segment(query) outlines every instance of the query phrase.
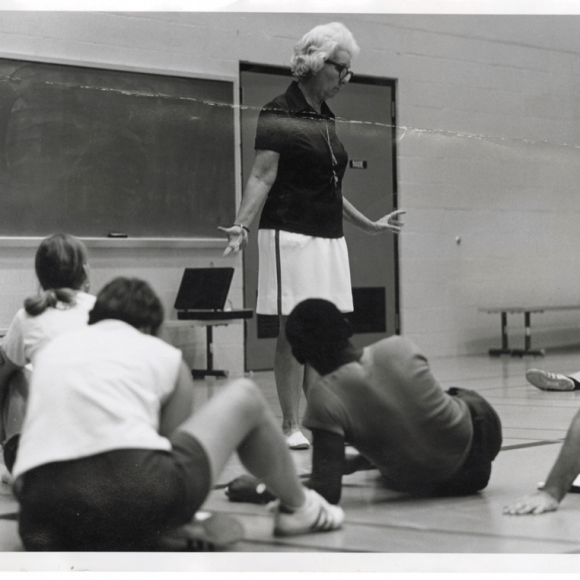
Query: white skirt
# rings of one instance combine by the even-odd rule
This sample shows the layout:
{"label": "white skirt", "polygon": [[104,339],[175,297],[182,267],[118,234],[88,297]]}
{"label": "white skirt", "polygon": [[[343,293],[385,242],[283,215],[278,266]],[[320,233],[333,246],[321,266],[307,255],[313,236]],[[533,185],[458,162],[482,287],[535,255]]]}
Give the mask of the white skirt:
{"label": "white skirt", "polygon": [[341,312],[353,312],[353,304],[349,263],[347,246],[344,237],[337,239],[321,238],[278,230],[262,229],[258,231],[259,262],[257,313],[265,315],[288,315],[297,304],[308,298],[322,298],[334,303]]}

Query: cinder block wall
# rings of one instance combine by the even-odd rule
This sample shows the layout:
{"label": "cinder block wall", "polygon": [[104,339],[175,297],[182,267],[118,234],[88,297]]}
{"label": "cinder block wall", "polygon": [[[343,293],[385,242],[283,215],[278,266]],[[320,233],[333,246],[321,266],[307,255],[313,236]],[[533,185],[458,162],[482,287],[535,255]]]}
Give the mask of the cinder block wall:
{"label": "cinder block wall", "polygon": [[[499,342],[499,317],[478,313],[477,307],[502,302],[545,304],[577,303],[578,270],[576,249],[580,244],[576,188],[580,171],[579,144],[578,16],[473,16],[187,13],[105,13],[3,12],[0,21],[0,50],[5,56],[168,73],[230,77],[237,84],[240,61],[287,66],[294,42],[313,25],[339,19],[351,29],[363,50],[352,66],[359,73],[397,79],[399,206],[407,209],[406,224],[400,243],[402,330],[431,356],[450,356],[484,352]],[[241,258],[221,259],[221,249],[178,250],[94,250],[93,265],[96,290],[115,273],[127,272],[148,277],[170,307],[183,266],[231,264],[237,268],[231,299],[236,307],[242,304]],[[3,298],[0,326],[6,325],[23,294],[34,290],[30,249],[0,249]],[[578,342],[578,313],[536,315],[534,322],[534,340],[543,347]],[[216,360],[235,374],[243,371],[243,338],[240,325],[216,331]],[[189,356],[204,361],[202,331],[187,338]],[[523,343],[520,319],[510,318],[515,345]]]}
{"label": "cinder block wall", "polygon": [[[399,157],[401,204],[408,209],[408,227],[401,244],[403,327],[427,352],[440,355],[480,352],[499,344],[499,315],[478,314],[477,307],[495,303],[554,304],[580,304],[575,272],[580,232],[576,226],[579,210],[577,190],[580,169],[578,88],[578,17],[466,17],[416,16],[390,19],[386,30],[393,32],[392,52],[384,59],[391,62],[392,75],[399,79]],[[579,342],[577,330],[580,312],[540,314],[533,317],[534,343],[549,346]],[[516,345],[523,345],[522,317],[509,317]]]}

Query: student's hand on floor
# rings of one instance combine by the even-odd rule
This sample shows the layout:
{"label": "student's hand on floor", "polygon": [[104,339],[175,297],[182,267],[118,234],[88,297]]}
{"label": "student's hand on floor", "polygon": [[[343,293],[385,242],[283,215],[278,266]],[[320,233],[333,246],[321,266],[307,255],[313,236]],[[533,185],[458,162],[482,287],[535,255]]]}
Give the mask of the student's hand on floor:
{"label": "student's hand on floor", "polygon": [[520,498],[508,506],[504,507],[503,512],[506,515],[522,515],[531,514],[536,515],[551,511],[557,510],[558,506],[558,501],[545,491],[538,491],[537,493]]}

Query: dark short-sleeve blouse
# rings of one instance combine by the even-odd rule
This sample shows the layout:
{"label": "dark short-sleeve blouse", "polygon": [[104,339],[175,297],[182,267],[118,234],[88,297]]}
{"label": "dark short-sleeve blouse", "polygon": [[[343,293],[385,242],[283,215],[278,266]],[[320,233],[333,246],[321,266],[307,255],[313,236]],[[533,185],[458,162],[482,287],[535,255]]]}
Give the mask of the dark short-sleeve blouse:
{"label": "dark short-sleeve blouse", "polygon": [[[306,101],[297,83],[293,81],[286,92],[264,106],[259,115],[255,146],[255,150],[271,150],[280,154],[276,179],[269,193],[262,212],[259,225],[260,229],[278,229],[312,236],[328,238],[339,238],[343,236],[342,199],[341,185],[348,159],[347,152],[336,135],[334,115],[325,103],[322,104],[322,114],[317,114]],[[334,179],[333,169],[338,179]]]}

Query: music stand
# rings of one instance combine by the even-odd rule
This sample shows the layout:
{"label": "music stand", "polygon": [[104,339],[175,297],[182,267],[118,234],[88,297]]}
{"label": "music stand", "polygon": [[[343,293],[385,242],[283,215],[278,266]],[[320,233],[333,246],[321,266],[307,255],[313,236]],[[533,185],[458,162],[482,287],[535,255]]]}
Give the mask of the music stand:
{"label": "music stand", "polygon": [[201,325],[206,326],[206,349],[207,367],[203,369],[191,369],[193,379],[202,379],[207,376],[222,377],[227,377],[227,371],[213,369],[213,326],[226,325],[230,322],[237,319],[250,319],[254,312],[250,309],[224,310],[235,268],[227,268],[186,268],[184,272],[174,307],[177,311],[178,320],[200,321]]}

